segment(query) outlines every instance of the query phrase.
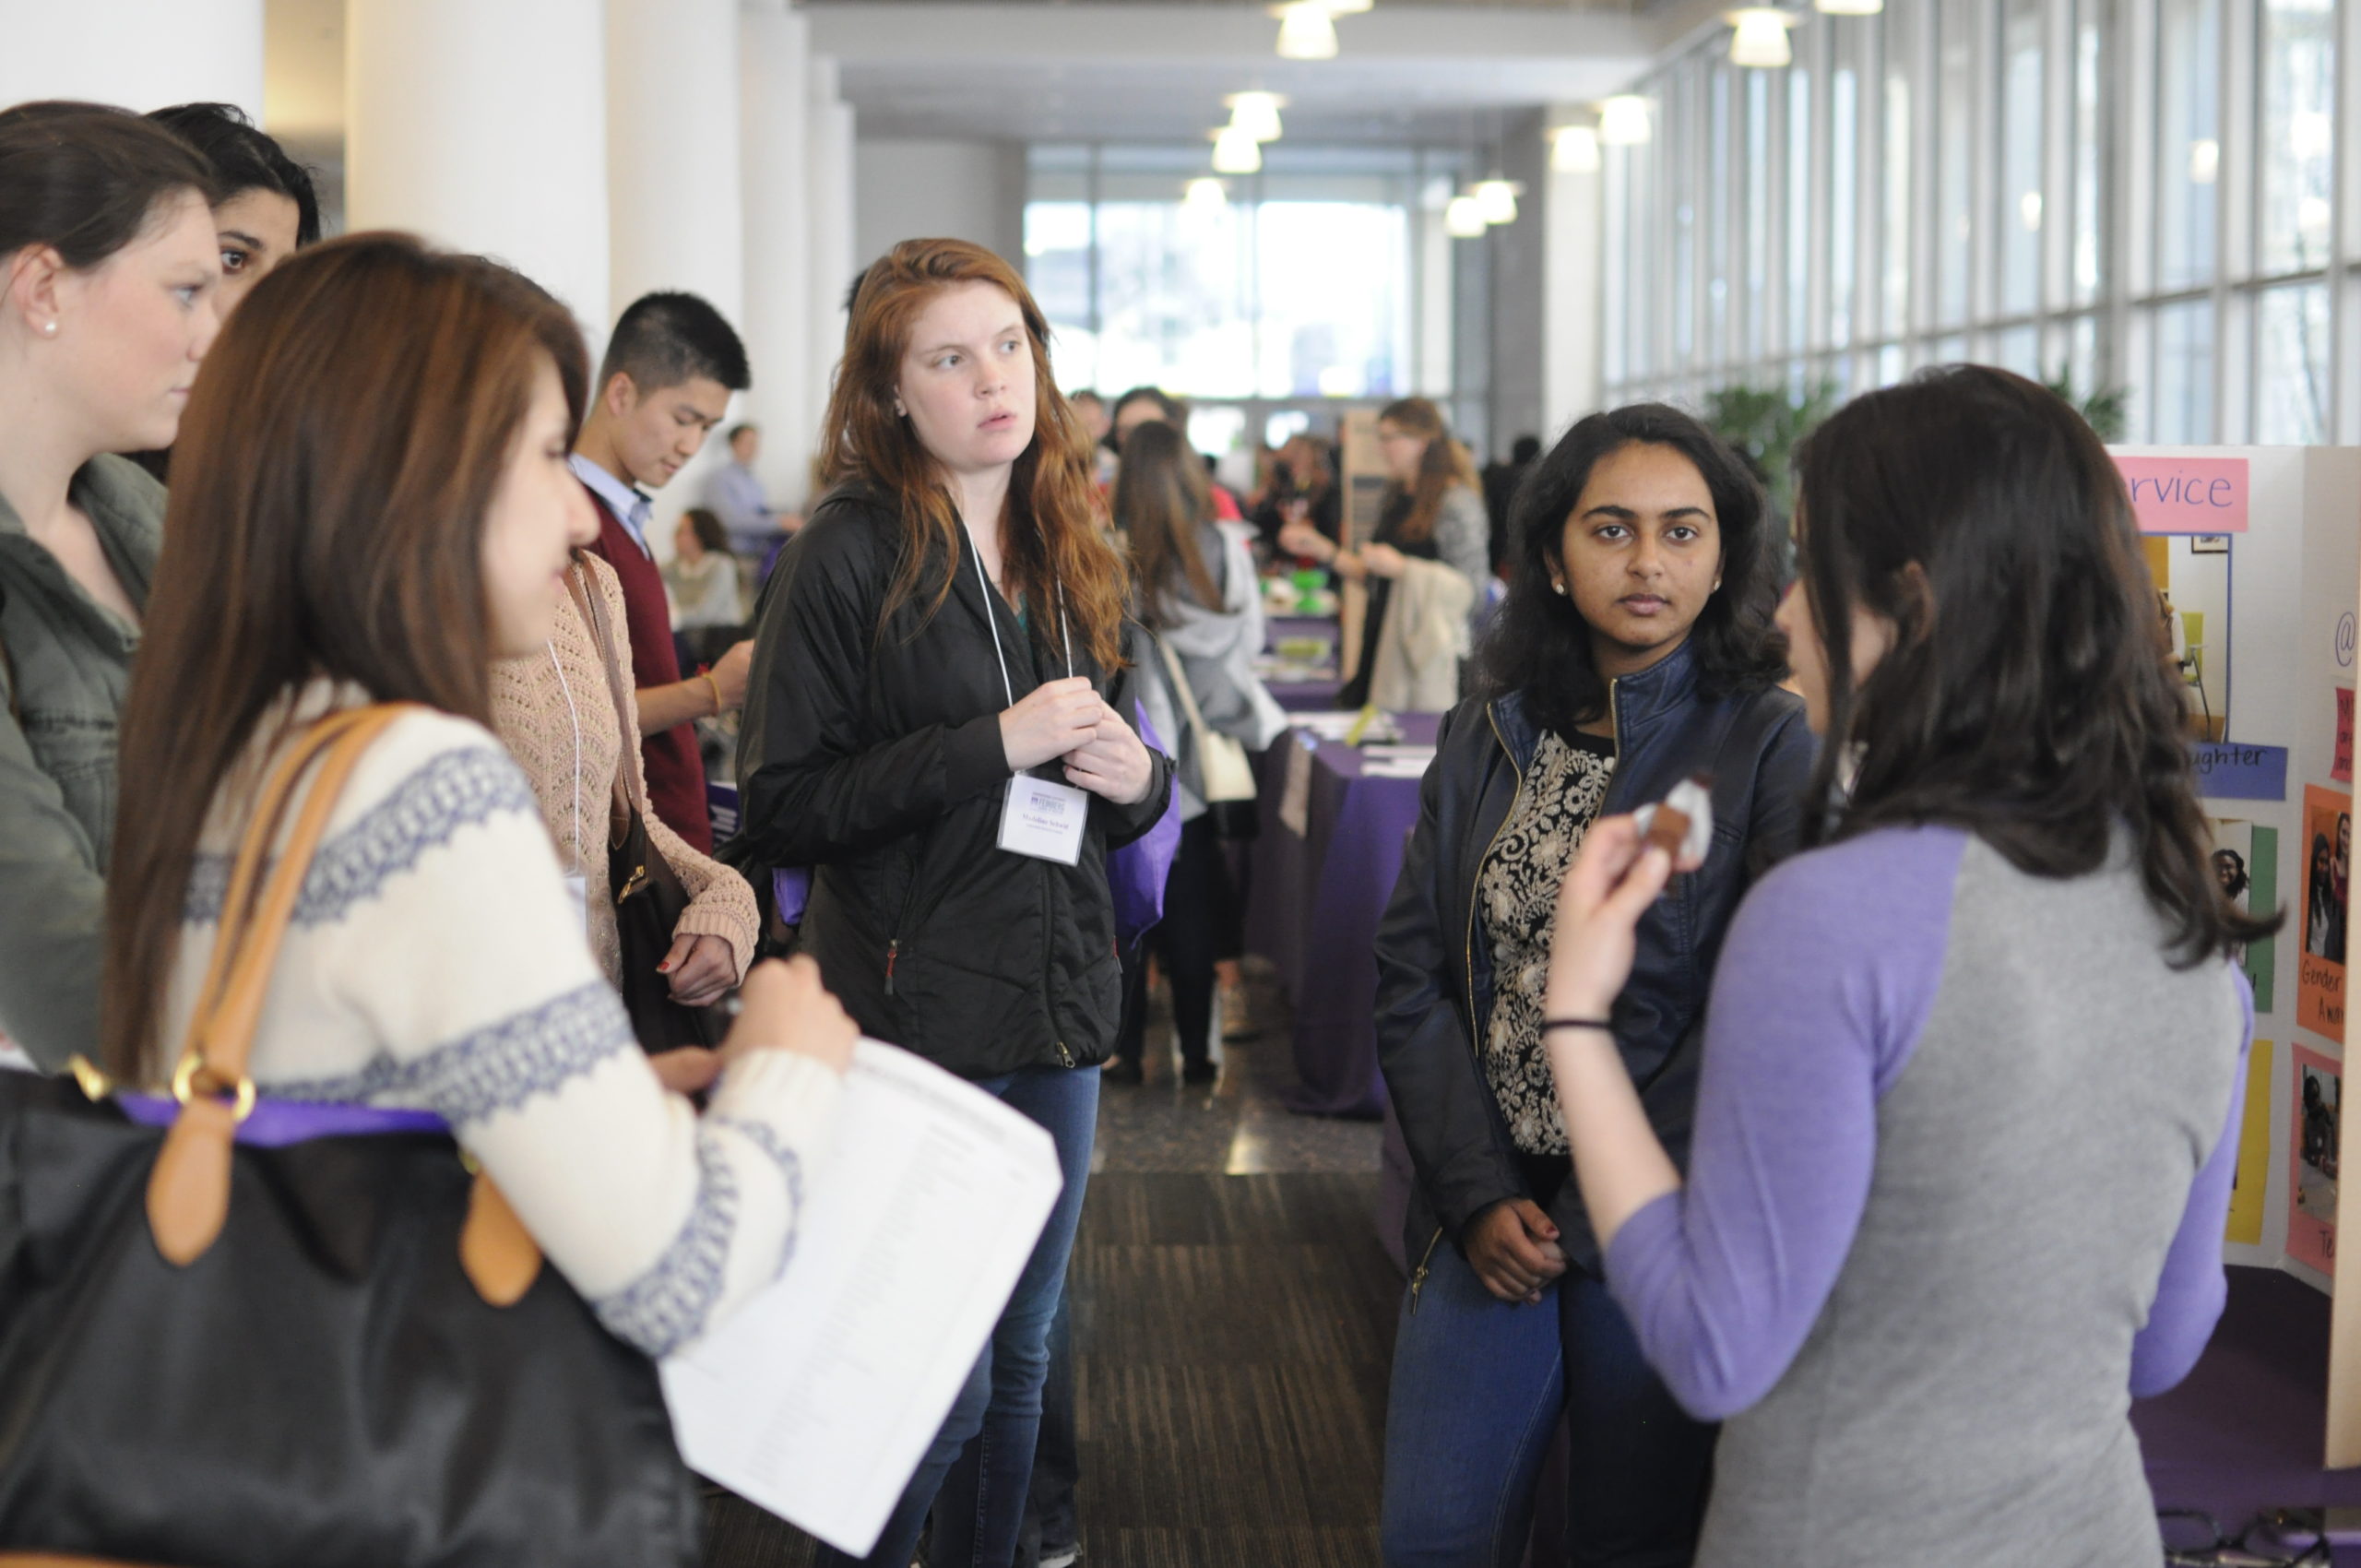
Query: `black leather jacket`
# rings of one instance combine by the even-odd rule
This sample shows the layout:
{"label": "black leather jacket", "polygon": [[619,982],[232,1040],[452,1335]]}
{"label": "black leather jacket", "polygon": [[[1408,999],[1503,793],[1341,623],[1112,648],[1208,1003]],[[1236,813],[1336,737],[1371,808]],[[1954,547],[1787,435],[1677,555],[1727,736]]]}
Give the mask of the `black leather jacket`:
{"label": "black leather jacket", "polygon": [[[1008,706],[1000,657],[1015,700],[1067,671],[1058,647],[1043,647],[970,568],[956,572],[949,599],[930,617],[925,594],[878,625],[903,530],[886,504],[854,490],[825,496],[784,552],[764,594],[739,752],[742,827],[720,858],[756,877],[779,865],[815,868],[799,943],[862,1030],[975,1079],[1033,1066],[1091,1066],[1111,1051],[1121,1016],[1121,982],[1105,854],[1145,833],[1161,816],[1170,791],[1170,761],[1151,748],[1152,787],[1134,806],[1092,798],[1078,865],[1071,867],[1003,850],[996,845],[1009,771],[998,722]],[[1077,644],[1074,664],[1127,719],[1135,713],[1129,670],[1100,671]]]}
{"label": "black leather jacket", "polygon": [[[1476,897],[1477,873],[1510,813],[1540,738],[1517,693],[1494,701],[1469,700],[1447,716],[1421,790],[1421,814],[1378,937],[1378,1045],[1382,1071],[1417,1171],[1405,1240],[1418,1277],[1445,1231],[1458,1245],[1465,1226],[1488,1206],[1530,1194],[1475,1043],[1486,1037],[1493,995],[1492,958]],[[1707,986],[1729,921],[1748,885],[1797,843],[1803,795],[1815,752],[1799,698],[1775,689],[1706,700],[1696,695],[1693,654],[1685,646],[1649,670],[1611,683],[1618,758],[1601,814],[1619,814],[1660,799],[1684,776],[1712,775],[1714,837],[1704,866],[1678,881],[1641,921],[1634,973],[1612,1013],[1619,1045],[1660,1139],[1685,1170]],[[1565,1181],[1550,1210],[1570,1261],[1596,1274],[1599,1255],[1575,1182]]]}

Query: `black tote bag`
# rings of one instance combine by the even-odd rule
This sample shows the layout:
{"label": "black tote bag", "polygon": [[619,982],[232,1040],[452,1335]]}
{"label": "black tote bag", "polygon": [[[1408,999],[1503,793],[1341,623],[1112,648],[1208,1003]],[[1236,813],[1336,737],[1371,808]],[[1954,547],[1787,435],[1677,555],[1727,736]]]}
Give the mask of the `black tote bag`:
{"label": "black tote bag", "polygon": [[[583,1299],[540,1257],[488,1182],[470,1176],[449,1135],[428,1131],[322,1136],[266,1147],[255,1128],[337,1116],[417,1125],[418,1116],[267,1102],[231,1145],[231,1124],[254,1100],[243,1067],[264,979],[340,773],[332,754],[250,927],[248,892],[277,811],[262,811],[233,880],[219,956],[181,1073],[182,1105],[117,1097],[84,1065],[73,1078],[0,1073],[0,1565],[46,1557],[206,1568],[531,1568],[597,1564],[687,1568],[698,1560],[698,1501],[676,1447],[653,1363],[602,1330]],[[337,749],[356,756],[383,721],[348,724]],[[171,1127],[142,1124],[123,1105],[172,1117]],[[272,780],[283,802],[304,756]]]}

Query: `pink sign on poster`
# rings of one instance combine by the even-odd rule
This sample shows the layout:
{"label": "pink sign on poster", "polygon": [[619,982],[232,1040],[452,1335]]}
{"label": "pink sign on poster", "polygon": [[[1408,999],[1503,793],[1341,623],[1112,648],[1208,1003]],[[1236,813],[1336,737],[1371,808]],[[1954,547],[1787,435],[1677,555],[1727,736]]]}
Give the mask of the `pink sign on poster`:
{"label": "pink sign on poster", "polygon": [[2247,532],[2248,511],[2248,462],[2244,457],[2176,457],[2118,456],[2115,459],[2130,491],[2140,531],[2146,534],[2220,535]]}

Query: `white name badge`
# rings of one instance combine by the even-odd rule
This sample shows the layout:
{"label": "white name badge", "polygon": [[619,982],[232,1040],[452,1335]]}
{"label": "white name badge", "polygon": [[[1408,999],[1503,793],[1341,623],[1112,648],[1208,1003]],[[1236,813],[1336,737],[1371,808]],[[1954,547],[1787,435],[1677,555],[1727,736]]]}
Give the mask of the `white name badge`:
{"label": "white name badge", "polygon": [[586,932],[587,928],[587,884],[586,875],[576,873],[566,875],[564,880],[570,898],[576,911],[578,924]]}
{"label": "white name badge", "polygon": [[1010,779],[997,845],[1005,850],[1071,865],[1078,863],[1090,798],[1086,791],[1069,785],[1020,774]]}

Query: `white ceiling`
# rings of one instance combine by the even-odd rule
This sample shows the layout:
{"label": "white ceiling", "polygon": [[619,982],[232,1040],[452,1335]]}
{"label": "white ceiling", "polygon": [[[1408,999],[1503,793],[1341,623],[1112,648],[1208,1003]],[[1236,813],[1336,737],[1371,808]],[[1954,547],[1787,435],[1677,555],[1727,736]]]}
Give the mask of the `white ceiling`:
{"label": "white ceiling", "polygon": [[1004,0],[837,0],[808,6],[814,50],[842,60],[842,80],[864,137],[978,137],[1015,141],[1197,139],[1223,120],[1222,96],[1252,86],[1285,93],[1288,140],[1456,143],[1494,138],[1501,117],[1553,104],[1586,102],[1624,87],[1662,46],[1662,23],[1618,1],[1578,7],[1560,0],[1399,4],[1384,0],[1370,13],[1339,18],[1340,56],[1313,63],[1281,61],[1274,51],[1277,25],[1260,5],[1223,0],[1102,0],[1088,4],[1011,4]]}
{"label": "white ceiling", "polygon": [[[1223,95],[1252,86],[1284,92],[1290,141],[1464,144],[1496,139],[1502,119],[1551,105],[1586,102],[1622,88],[1718,0],[1380,0],[1370,13],[1339,18],[1340,57],[1318,64],[1280,61],[1274,50],[1276,28],[1261,0],[822,0],[801,6],[812,18],[813,50],[841,61],[843,89],[864,137],[951,137],[1021,141],[1190,141],[1220,123]],[[267,0],[267,124],[304,148],[328,153],[341,141],[344,0]]]}

